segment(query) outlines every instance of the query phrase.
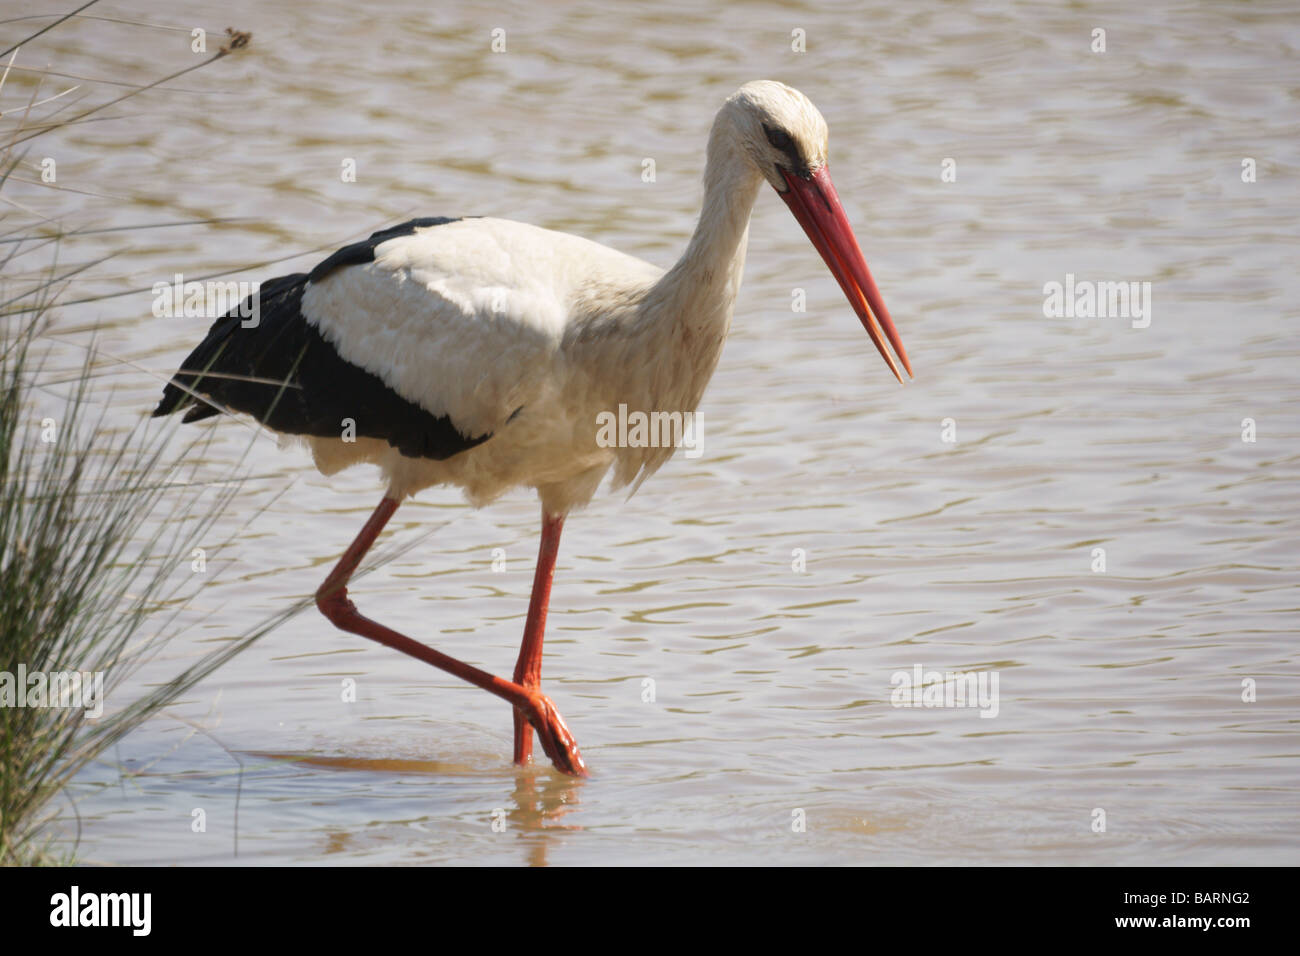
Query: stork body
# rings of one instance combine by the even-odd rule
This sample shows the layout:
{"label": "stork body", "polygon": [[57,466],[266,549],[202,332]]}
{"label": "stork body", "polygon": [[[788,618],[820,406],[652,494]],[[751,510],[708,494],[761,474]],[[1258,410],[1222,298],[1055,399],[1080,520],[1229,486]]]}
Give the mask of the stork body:
{"label": "stork body", "polygon": [[[583,758],[554,706],[539,690],[543,632],[556,551],[565,515],[589,502],[608,473],[615,488],[642,481],[671,457],[673,447],[607,447],[598,440],[599,417],[622,406],[643,412],[694,413],[722,352],[743,270],[750,212],[764,179],[780,192],[830,267],[887,363],[899,375],[885,338],[909,365],[826,173],[826,123],[802,94],[781,84],[761,80],[741,88],[720,110],[708,143],[703,211],[686,253],[667,271],[585,239],[507,220],[487,218],[413,220],[339,251],[308,273],[277,278],[258,290],[255,326],[234,313],[218,320],[168,385],[155,416],[186,408],[188,422],[226,411],[249,413],[272,429],[304,439],[325,475],[360,462],[379,464],[388,487],[382,502],[317,594],[318,606],[337,626],[387,644],[490,690],[515,705],[515,762],[529,759],[534,726],[549,757],[563,772],[586,774]],[[543,534],[528,620],[513,681],[504,681],[362,617],[346,596],[346,582],[401,500],[440,483],[458,486],[477,507],[521,485],[536,488],[543,508]]]}

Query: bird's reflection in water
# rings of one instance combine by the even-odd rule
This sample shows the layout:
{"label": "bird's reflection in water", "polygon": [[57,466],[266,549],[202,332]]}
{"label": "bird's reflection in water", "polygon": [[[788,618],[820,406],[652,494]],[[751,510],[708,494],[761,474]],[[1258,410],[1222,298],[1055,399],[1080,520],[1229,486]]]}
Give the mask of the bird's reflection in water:
{"label": "bird's reflection in water", "polygon": [[550,769],[531,765],[516,769],[516,784],[512,795],[516,806],[506,816],[508,831],[519,832],[527,847],[526,864],[532,866],[544,866],[548,864],[547,851],[558,831],[579,831],[583,829],[573,817],[579,806],[579,792],[586,779],[556,773]]}
{"label": "bird's reflection in water", "polygon": [[356,770],[384,773],[456,774],[472,772],[472,768],[463,762],[400,758],[393,757],[373,758],[347,755],[339,756],[312,754],[253,752],[252,756],[281,761],[287,761],[308,766],[333,769]]}
{"label": "bird's reflection in water", "polygon": [[[579,807],[579,793],[587,779],[556,773],[549,766],[530,765],[514,768],[514,786],[509,795],[514,804],[504,815],[505,833],[514,833],[526,842],[526,865],[547,866],[547,849],[559,831],[582,831],[574,816]],[[478,769],[464,762],[387,757],[377,758],[354,756],[258,752],[250,755],[267,759],[336,770],[356,770],[380,773],[411,773],[453,777],[477,775]],[[327,835],[325,853],[355,852],[357,848],[355,834],[340,830],[332,830]]]}

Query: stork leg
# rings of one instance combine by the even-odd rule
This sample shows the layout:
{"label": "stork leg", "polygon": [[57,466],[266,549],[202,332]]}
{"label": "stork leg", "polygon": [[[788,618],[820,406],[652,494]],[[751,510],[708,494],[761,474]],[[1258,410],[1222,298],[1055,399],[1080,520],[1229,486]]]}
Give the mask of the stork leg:
{"label": "stork leg", "polygon": [[[385,496],[316,594],[317,607],[336,627],[362,636],[400,651],[467,681],[508,701],[538,733],[543,749],[558,770],[577,776],[587,776],[587,771],[576,743],[555,706],[537,687],[508,681],[446,655],[363,616],[348,597],[346,587],[352,575],[398,506],[398,501]],[[541,626],[539,622],[536,640],[540,668]],[[550,571],[547,571],[545,592],[549,595]],[[544,619],[546,602],[543,598],[541,613]],[[553,570],[554,550],[552,546],[550,566]],[[530,608],[529,622],[534,618]],[[558,527],[555,534],[558,547]]]}
{"label": "stork leg", "polygon": [[[542,534],[524,634],[514,674],[514,682],[527,689],[536,691],[539,687],[543,648],[543,640],[555,563],[564,519],[564,515],[548,515],[543,511]],[[531,757],[533,740],[532,727],[523,712],[516,708],[514,716],[514,763],[525,765]]]}

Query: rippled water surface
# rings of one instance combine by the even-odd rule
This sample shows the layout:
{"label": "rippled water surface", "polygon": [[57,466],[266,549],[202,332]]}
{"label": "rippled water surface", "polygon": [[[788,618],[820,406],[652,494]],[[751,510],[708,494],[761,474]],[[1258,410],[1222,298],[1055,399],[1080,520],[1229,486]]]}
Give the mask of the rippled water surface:
{"label": "rippled water surface", "polygon": [[[720,100],[747,79],[779,78],[807,92],[829,120],[834,178],[917,370],[906,389],[894,385],[824,266],[775,195],[760,194],[732,336],[705,401],[705,455],[672,460],[631,499],[603,494],[565,528],[542,676],[596,774],[585,782],[509,765],[511,714],[501,701],[303,613],[276,630],[86,772],[75,787],[82,860],[124,863],[1299,863],[1297,657],[1300,412],[1297,407],[1300,21],[1292,4],[736,4],[633,4],[229,3],[116,3],[97,12],[154,26],[87,20],[61,27],[22,50],[16,64],[138,84],[193,63],[191,28],[252,30],[252,48],[45,141],[66,193],[25,186],[6,195],[86,228],[231,216],[238,222],[70,238],[59,253],[69,264],[117,254],[75,278],[68,298],[123,294],[59,312],[69,360],[99,320],[113,410],[125,426],[152,407],[162,381],[204,333],[203,320],[153,318],[149,286],[179,273],[261,279],[308,267],[337,245],[413,215],[494,214],[575,232],[667,267],[685,244],[697,214],[704,138]],[[159,679],[313,591],[382,493],[365,468],[325,480],[301,452],[225,420],[201,464],[215,479],[241,459],[252,476],[222,528],[249,527],[217,556],[181,637],[140,679]],[[498,673],[511,670],[526,609],[539,524],[534,496],[522,491],[478,513],[445,488],[400,509],[380,547],[404,551],[353,588],[360,605],[388,624]],[[1045,318],[1044,283],[1076,279],[1151,282],[1149,327],[1121,318]],[[891,676],[915,668],[997,674],[999,710],[891,707]],[[356,183],[339,181],[344,158],[356,160]],[[206,810],[207,832],[191,832],[193,809]],[[807,311],[792,312],[792,289],[806,290]]]}

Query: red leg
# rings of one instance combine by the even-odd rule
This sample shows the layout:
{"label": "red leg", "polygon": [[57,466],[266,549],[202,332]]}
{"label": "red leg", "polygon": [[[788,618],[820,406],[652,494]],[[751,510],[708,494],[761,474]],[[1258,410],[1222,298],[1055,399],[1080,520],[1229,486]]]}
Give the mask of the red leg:
{"label": "red leg", "polygon": [[[361,615],[347,595],[346,587],[350,578],[398,506],[397,500],[385,496],[316,594],[317,607],[335,626],[393,648],[450,673],[510,702],[538,732],[544,751],[558,769],[569,774],[586,776],[587,772],[576,743],[553,703],[536,689],[505,680],[439,652]],[[539,626],[537,655],[540,659],[540,630]]]}
{"label": "red leg", "polygon": [[[529,690],[539,689],[545,625],[560,535],[564,524],[564,515],[552,516],[543,512],[542,535],[524,634],[514,674],[514,682]],[[522,712],[516,708],[514,716],[514,762],[524,766],[531,757],[533,738],[532,727]]]}

